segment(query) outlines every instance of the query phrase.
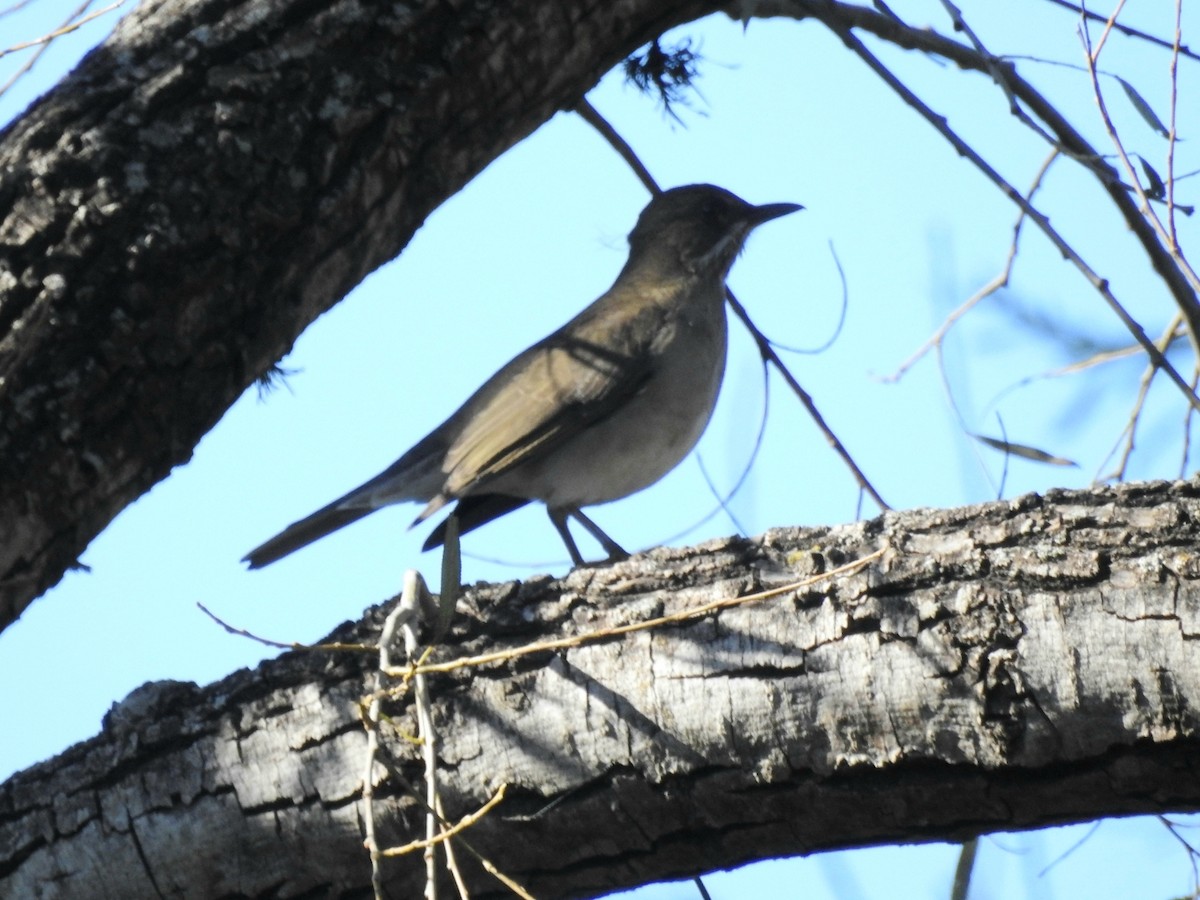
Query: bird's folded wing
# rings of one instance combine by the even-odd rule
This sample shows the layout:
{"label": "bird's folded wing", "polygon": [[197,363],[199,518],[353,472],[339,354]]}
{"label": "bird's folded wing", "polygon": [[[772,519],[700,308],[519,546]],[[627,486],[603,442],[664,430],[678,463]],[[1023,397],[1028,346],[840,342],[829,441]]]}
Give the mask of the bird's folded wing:
{"label": "bird's folded wing", "polygon": [[443,493],[448,500],[504,474],[520,464],[550,452],[555,446],[604,420],[639,391],[653,372],[656,357],[632,335],[643,335],[645,344],[655,340],[655,329],[621,328],[617,334],[609,333],[603,344],[588,339],[588,333],[563,329],[515,358],[485,385],[463,408],[465,425],[448,450],[442,469],[448,474]]}

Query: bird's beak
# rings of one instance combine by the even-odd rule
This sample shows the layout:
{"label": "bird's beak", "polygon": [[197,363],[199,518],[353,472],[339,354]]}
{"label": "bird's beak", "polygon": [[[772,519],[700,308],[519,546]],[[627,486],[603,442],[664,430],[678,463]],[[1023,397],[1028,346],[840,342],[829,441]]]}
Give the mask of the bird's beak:
{"label": "bird's beak", "polygon": [[748,219],[748,223],[752,228],[771,220],[804,209],[802,205],[791,203],[774,203],[753,207]]}

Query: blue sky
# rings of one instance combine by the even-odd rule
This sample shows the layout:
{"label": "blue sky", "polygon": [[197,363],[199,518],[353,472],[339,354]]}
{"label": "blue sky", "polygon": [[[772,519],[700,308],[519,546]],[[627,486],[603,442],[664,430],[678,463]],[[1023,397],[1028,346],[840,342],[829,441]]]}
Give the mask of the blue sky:
{"label": "blue sky", "polygon": [[[561,113],[437,210],[398,259],[380,269],[301,337],[282,365],[298,371],[263,402],[252,388],[199,445],[193,458],[121,515],[82,555],[90,573],[71,573],[0,637],[0,721],[37,722],[0,746],[0,778],[94,734],[107,707],[145,681],[169,678],[207,683],[263,657],[262,646],[226,634],[196,611],[200,601],[233,624],[279,640],[311,641],[397,591],[402,571],[416,566],[436,581],[437,555],[419,553],[426,529],[406,530],[416,507],[388,509],[261,572],[246,572],[239,557],[276,531],[378,472],[440,421],[505,360],[566,320],[608,287],[624,259],[625,237],[648,196],[600,136],[575,115]],[[932,356],[892,384],[880,381],[926,339],[944,316],[1002,269],[1017,210],[818,24],[710,18],[667,38],[689,36],[704,58],[699,94],[677,124],[611,73],[590,96],[665,186],[708,180],[755,202],[799,201],[807,210],[762,227],[734,267],[730,284],[761,327],[783,344],[814,348],[829,339],[840,316],[842,288],[833,251],[845,272],[848,307],[839,340],[820,355],[788,355],[793,371],[879,491],[895,507],[955,505],[994,497],[1003,460],[964,437],[951,416]],[[1141,374],[1140,362],[1118,363],[1080,378],[1040,380],[991,401],[1020,379],[1074,361],[1078,354],[1017,321],[1015,306],[1037,311],[1107,347],[1129,343],[1121,327],[1074,269],[1030,228],[1023,241],[1010,292],[969,315],[947,344],[947,371],[970,430],[997,435],[997,410],[1010,438],[1080,461],[1076,470],[1009,462],[1004,494],[1090,484],[1124,424]],[[1139,896],[1170,896],[1190,889],[1190,867],[1160,825],[1146,820],[1108,823],[1045,877],[1037,874],[1090,826],[986,840],[973,897]],[[765,442],[733,510],[751,535],[772,526],[851,521],[860,503],[853,480],[779,380],[772,378]],[[937,845],[819,855],[710,879],[713,896],[920,897],[947,893],[956,850]],[[1008,115],[1006,100],[984,77],[869,42],[883,58],[1022,190],[1030,183],[1047,149]],[[1040,196],[1059,226],[1155,336],[1174,312],[1139,251],[1089,180],[1060,162]],[[590,513],[629,549],[695,541],[737,530],[724,514],[691,529],[714,505],[694,456],[655,488]],[[731,323],[732,349],[722,400],[698,451],[719,487],[733,484],[749,457],[764,400],[758,357],[738,324]],[[465,581],[517,578],[567,570],[566,556],[543,513],[527,509],[466,538]],[[1080,62],[1076,18],[1040,0],[962,4],[968,20],[992,50]],[[1153,391],[1133,477],[1176,476],[1184,406],[1162,384]],[[1168,53],[1115,37],[1104,64],[1128,77],[1165,119]],[[57,42],[31,75],[0,101],[0,122],[13,117],[106,31],[101,24]],[[1069,111],[1094,142],[1103,144],[1085,74],[1036,62],[1020,69]],[[1166,143],[1149,129],[1110,80],[1107,97],[1127,141],[1161,170]],[[0,46],[42,34],[61,12],[44,0],[20,16],[0,17]],[[950,32],[942,5],[932,0],[889,4],[904,19]],[[683,884],[643,889],[641,900],[696,896]],[[1180,97],[1195,98],[1196,65],[1182,65]],[[1169,35],[1169,3],[1142,25]],[[1180,104],[1184,137],[1195,133],[1196,103]],[[1196,169],[1194,152],[1180,144],[1181,170]],[[0,58],[0,82],[25,57]],[[1185,244],[1196,225],[1182,220]]]}

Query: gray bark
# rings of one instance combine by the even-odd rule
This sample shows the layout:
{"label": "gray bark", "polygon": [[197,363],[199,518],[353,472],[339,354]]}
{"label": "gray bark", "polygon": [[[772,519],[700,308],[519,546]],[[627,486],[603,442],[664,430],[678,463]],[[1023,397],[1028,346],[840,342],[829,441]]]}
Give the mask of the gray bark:
{"label": "gray bark", "polygon": [[[508,799],[466,834],[470,844],[539,897],[574,896],[776,856],[880,842],[965,838],[988,830],[1033,827],[1105,815],[1197,809],[1200,794],[1194,759],[1200,716],[1200,670],[1192,642],[1200,633],[1200,484],[1192,481],[1061,492],[954,510],[917,510],[834,528],[774,530],[755,540],[726,539],[685,550],[656,550],[619,565],[469,590],[436,661],[624,624],[796,582],[882,550],[863,570],[689,621],[579,646],[431,676],[446,814],[452,820],[475,809],[503,782]],[[208,687],[164,683],[142,689],[113,711],[101,735],[0,785],[0,895],[74,897],[358,896],[369,887],[361,791],[365,742],[358,702],[374,685],[374,654],[346,650],[290,653]],[[413,710],[407,693],[390,704],[385,744],[394,771],[377,786],[377,817],[386,843],[418,837],[421,813],[395,776],[421,780]],[[384,863],[389,897],[419,896],[421,861],[410,857]],[[504,891],[462,851],[458,854],[476,897],[501,896]],[[331,636],[342,641],[372,641],[385,609]]]}

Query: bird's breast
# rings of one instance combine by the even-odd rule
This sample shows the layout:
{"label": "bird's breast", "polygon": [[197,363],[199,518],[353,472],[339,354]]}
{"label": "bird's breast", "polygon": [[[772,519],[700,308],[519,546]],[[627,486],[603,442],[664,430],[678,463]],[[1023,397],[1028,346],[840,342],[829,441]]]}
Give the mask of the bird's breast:
{"label": "bird's breast", "polygon": [[720,293],[710,291],[667,318],[653,341],[653,362],[639,390],[602,420],[592,423],[544,457],[523,466],[512,475],[521,481],[521,495],[536,498],[553,507],[580,507],[617,500],[651,485],[676,466],[694,447],[709,422],[720,389],[726,362],[727,334],[722,285]]}

